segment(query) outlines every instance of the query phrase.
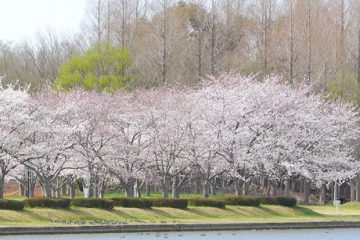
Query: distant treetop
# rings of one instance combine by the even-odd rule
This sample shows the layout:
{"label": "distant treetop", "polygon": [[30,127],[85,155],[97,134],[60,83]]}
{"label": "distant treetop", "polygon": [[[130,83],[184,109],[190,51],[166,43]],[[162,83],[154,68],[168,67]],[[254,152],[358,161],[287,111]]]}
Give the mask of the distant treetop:
{"label": "distant treetop", "polygon": [[100,43],[96,43],[83,54],[72,56],[69,60],[59,67],[59,74],[54,84],[54,88],[59,91],[68,91],[74,88],[82,88],[86,90],[94,90],[98,92],[112,92],[121,89],[130,89],[133,78],[128,71],[131,65],[131,56],[129,51],[126,47],[120,46],[113,46],[104,42]]}

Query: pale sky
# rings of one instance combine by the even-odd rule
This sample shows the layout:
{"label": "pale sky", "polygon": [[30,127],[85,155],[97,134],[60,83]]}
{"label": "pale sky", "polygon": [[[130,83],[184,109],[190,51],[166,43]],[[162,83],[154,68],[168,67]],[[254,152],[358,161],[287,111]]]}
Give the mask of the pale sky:
{"label": "pale sky", "polygon": [[86,4],[88,0],[0,0],[0,40],[19,42],[27,39],[31,40],[39,32],[45,31],[49,28],[61,35],[77,32],[80,28],[80,24],[85,14]]}

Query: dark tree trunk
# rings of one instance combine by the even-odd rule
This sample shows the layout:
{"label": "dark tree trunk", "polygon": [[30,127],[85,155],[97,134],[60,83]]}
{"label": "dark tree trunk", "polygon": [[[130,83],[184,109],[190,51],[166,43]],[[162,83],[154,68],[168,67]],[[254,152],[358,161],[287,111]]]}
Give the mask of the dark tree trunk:
{"label": "dark tree trunk", "polygon": [[3,199],[4,195],[4,190],[5,180],[4,176],[1,176],[0,179],[0,199]]}
{"label": "dark tree trunk", "polygon": [[309,195],[310,191],[309,193],[310,183],[306,181],[308,180],[303,180],[303,204],[307,205],[308,203],[309,205]]}
{"label": "dark tree trunk", "polygon": [[240,195],[243,193],[243,186],[244,182],[241,180],[237,178],[234,178],[234,180],[235,194],[239,196]]}
{"label": "dark tree trunk", "polygon": [[209,196],[210,185],[208,180],[203,180],[202,189],[203,187],[203,196],[204,198],[208,198]]}
{"label": "dark tree trunk", "polygon": [[285,196],[289,196],[290,194],[290,181],[289,179],[285,179],[284,184],[284,191],[283,195]]}
{"label": "dark tree trunk", "polygon": [[245,181],[243,183],[243,187],[242,191],[243,189],[242,195],[246,196],[247,195],[249,194],[249,182]]}
{"label": "dark tree trunk", "polygon": [[164,198],[168,198],[169,196],[169,182],[167,178],[165,178],[162,182],[161,186],[162,190],[161,188],[162,192],[162,197]]}
{"label": "dark tree trunk", "polygon": [[41,183],[42,188],[43,192],[43,196],[46,197],[47,197],[51,198],[52,196],[52,183],[49,179],[45,179],[44,182]]}
{"label": "dark tree trunk", "polygon": [[127,182],[127,183],[123,185],[125,192],[125,197],[134,197],[134,182],[132,181],[131,181]]}
{"label": "dark tree trunk", "polygon": [[327,189],[325,184],[323,184],[320,189],[320,194],[319,203],[322,204],[326,204],[326,191]]}
{"label": "dark tree trunk", "polygon": [[356,189],[357,185],[356,183],[356,179],[354,178],[355,179],[351,179],[350,182],[350,199],[351,201],[355,201],[356,199]]}
{"label": "dark tree trunk", "polygon": [[172,187],[172,197],[176,199],[180,197],[179,188],[179,178],[178,176],[174,176],[173,178]]}
{"label": "dark tree trunk", "polygon": [[145,186],[146,196],[150,196],[151,191],[150,190],[150,185],[147,181],[145,184]]}
{"label": "dark tree trunk", "polygon": [[74,184],[71,180],[68,184],[69,190],[69,194],[71,199],[75,198],[75,189]]}

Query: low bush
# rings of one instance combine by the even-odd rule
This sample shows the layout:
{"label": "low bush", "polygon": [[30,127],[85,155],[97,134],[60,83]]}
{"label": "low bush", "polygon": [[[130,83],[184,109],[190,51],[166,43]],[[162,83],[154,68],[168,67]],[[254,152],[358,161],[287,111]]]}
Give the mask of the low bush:
{"label": "low bush", "polygon": [[22,210],[24,207],[24,203],[20,201],[10,200],[1,199],[0,202],[0,209],[7,210]]}
{"label": "low bush", "polygon": [[44,208],[69,208],[70,206],[70,201],[69,199],[47,198],[32,198],[24,200],[24,203],[26,207],[35,208],[35,207]]}
{"label": "low bush", "polygon": [[246,206],[260,206],[260,201],[258,198],[243,196],[234,196],[232,197],[227,197],[223,198],[223,202],[224,201],[226,205]]}
{"label": "low bush", "polygon": [[150,200],[135,198],[112,198],[112,202],[113,201],[115,206],[127,208],[139,208],[148,209],[152,207],[152,201]]}
{"label": "low bush", "polygon": [[289,197],[260,197],[260,203],[266,205],[279,205],[289,207],[293,207],[297,205],[297,201],[295,198]]}
{"label": "low bush", "polygon": [[225,202],[222,200],[204,199],[198,198],[200,199],[189,199],[189,205],[192,206],[207,207],[224,208],[225,208]]}
{"label": "low bush", "polygon": [[114,203],[112,200],[108,200],[95,198],[76,198],[78,199],[73,199],[71,200],[71,204],[72,206],[90,208],[97,208],[106,209],[108,210],[113,209],[114,205]]}
{"label": "low bush", "polygon": [[154,207],[165,207],[182,209],[186,209],[188,206],[188,200],[186,199],[164,199],[160,198],[158,199],[151,199],[152,205]]}

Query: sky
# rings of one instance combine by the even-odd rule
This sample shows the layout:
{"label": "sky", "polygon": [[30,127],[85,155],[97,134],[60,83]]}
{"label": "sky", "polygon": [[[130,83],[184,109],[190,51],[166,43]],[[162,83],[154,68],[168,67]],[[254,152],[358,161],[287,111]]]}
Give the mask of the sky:
{"label": "sky", "polygon": [[80,28],[81,21],[85,15],[86,4],[88,0],[0,0],[0,40],[15,42],[20,42],[24,40],[33,40],[37,33],[45,31],[49,29],[56,32],[61,36],[77,32]]}

